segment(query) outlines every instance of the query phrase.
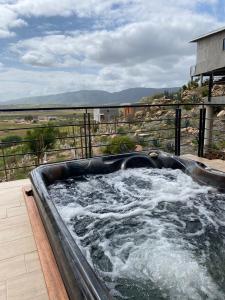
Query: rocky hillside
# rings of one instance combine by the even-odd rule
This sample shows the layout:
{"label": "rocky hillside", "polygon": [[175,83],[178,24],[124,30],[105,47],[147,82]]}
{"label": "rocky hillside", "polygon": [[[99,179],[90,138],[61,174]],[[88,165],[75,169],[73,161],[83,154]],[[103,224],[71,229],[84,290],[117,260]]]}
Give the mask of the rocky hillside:
{"label": "rocky hillside", "polygon": [[225,85],[214,85],[212,92],[212,96],[224,96],[225,94]]}
{"label": "rocky hillside", "polygon": [[[185,105],[186,104],[199,104],[203,103],[203,99],[208,96],[208,87],[207,85],[200,87],[194,82],[184,86],[178,92],[169,94],[161,94],[149,97],[145,97],[141,99],[141,103],[156,104],[183,104],[182,111],[181,135],[182,153],[191,153],[196,154],[197,152],[199,119],[199,106]],[[157,129],[158,127],[161,131],[159,138],[158,133],[153,137],[156,139],[167,139],[170,131],[170,136],[172,136],[173,130],[169,128],[174,124],[175,112],[174,108],[160,107],[147,108],[136,112],[135,118],[139,120],[143,119],[152,124]],[[219,106],[214,108],[213,142],[211,147],[208,152],[208,158],[225,158],[225,107]],[[225,95],[225,86],[221,85],[214,85],[212,95],[217,96]],[[173,141],[171,138],[171,148]],[[159,118],[162,121],[158,122]],[[166,146],[168,149],[168,142]]]}

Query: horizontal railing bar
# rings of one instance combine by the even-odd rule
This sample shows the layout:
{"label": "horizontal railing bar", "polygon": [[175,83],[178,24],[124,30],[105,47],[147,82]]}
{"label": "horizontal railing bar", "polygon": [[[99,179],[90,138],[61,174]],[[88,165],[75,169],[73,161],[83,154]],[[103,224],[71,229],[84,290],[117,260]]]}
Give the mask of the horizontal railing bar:
{"label": "horizontal railing bar", "polygon": [[[1,145],[9,145],[9,147],[13,146],[15,144],[19,144],[35,142],[39,142],[41,140],[37,139],[34,139],[30,140],[13,141],[7,142],[0,142],[0,147],[1,149]],[[90,135],[93,137],[110,136],[116,134],[116,135],[120,135],[133,134],[137,132],[135,131],[125,131],[127,132],[119,133],[118,132],[112,133],[108,133],[94,134]],[[145,133],[152,132],[165,131],[172,130],[176,129],[172,127],[170,128],[162,128],[158,129],[142,130],[137,133]],[[74,138],[78,139],[79,138],[83,138],[86,136],[84,135],[76,135],[74,136],[57,137],[54,139],[59,140],[74,139]],[[45,139],[45,141],[48,141],[52,139],[50,139]],[[185,127],[180,127],[183,128],[187,128]]]}
{"label": "horizontal railing bar", "polygon": [[[4,158],[11,157],[19,156],[32,155],[37,156],[37,154],[52,153],[56,152],[60,152],[74,150],[78,150],[85,149],[85,146],[81,147],[73,147],[69,148],[57,149],[46,150],[34,152],[18,153],[10,154],[0,155],[0,158],[6,157]],[[164,138],[158,137],[157,138],[149,139],[142,139],[143,142],[152,142],[156,140],[158,141],[169,140],[173,139],[173,137]],[[102,143],[104,144],[92,145],[92,147],[105,147],[111,145],[109,146],[117,145],[117,143]],[[128,144],[129,146],[129,143],[123,143],[122,144],[126,145]]]}
{"label": "horizontal railing bar", "polygon": [[12,127],[14,128],[6,128],[0,129],[0,131],[8,131],[25,130],[42,129],[49,128],[55,128],[72,127],[81,127],[85,125],[83,123],[79,124],[80,123],[75,123],[73,124],[52,125],[40,126],[21,127],[19,128]]}
{"label": "horizontal railing bar", "polygon": [[[72,106],[52,107],[45,107],[17,108],[0,108],[0,112],[22,112],[29,111],[27,112],[34,111],[48,111],[69,110],[80,110],[97,109],[101,109],[99,108],[105,109],[116,108],[137,107],[168,107],[197,106],[204,106],[204,103],[184,103],[186,104],[180,103],[176,103],[168,104],[170,103],[164,104],[141,104],[137,103],[139,104],[132,104],[116,105],[112,105],[82,106]],[[217,105],[215,104],[210,104],[206,104],[210,106]]]}
{"label": "horizontal railing bar", "polygon": [[37,156],[37,154],[52,153],[56,152],[60,152],[72,150],[78,150],[85,149],[84,145],[83,147],[75,147],[59,149],[46,150],[34,152],[19,153],[11,154],[0,155],[0,158],[6,157],[4,158],[11,157],[19,156],[32,155]]}

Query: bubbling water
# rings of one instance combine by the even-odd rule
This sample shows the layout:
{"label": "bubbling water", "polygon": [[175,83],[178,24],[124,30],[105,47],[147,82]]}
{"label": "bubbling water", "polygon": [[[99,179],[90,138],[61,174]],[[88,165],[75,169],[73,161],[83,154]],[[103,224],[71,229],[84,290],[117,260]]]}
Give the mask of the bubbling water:
{"label": "bubbling water", "polygon": [[55,183],[49,187],[49,192],[60,214],[83,253],[98,275],[103,279],[113,295],[117,299],[131,299],[135,300],[160,299],[225,299],[225,195],[210,187],[201,186],[180,170],[139,168],[120,171],[105,175],[86,176]]}

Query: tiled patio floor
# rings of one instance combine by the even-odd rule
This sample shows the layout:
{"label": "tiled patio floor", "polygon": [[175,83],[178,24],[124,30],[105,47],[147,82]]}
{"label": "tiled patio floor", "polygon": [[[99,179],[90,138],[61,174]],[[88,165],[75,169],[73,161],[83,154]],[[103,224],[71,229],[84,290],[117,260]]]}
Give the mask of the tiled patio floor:
{"label": "tiled patio floor", "polygon": [[[21,188],[29,184],[30,183],[28,179],[24,180],[21,180],[3,183],[0,183],[0,300],[44,300],[49,299],[44,278],[39,259],[38,254],[31,227]],[[211,167],[225,172],[225,161],[217,160],[208,160],[196,157],[192,155],[185,155],[184,158],[193,159],[200,161]]]}
{"label": "tiled patio floor", "polygon": [[27,211],[21,188],[25,185],[29,184],[29,179],[3,183],[0,184],[0,300],[49,300],[44,278],[41,267]]}
{"label": "tiled patio floor", "polygon": [[209,167],[212,168],[219,170],[223,172],[225,172],[225,161],[223,160],[218,159],[210,160],[203,158],[198,157],[194,155],[188,154],[184,155],[181,157],[188,159],[195,160],[203,163]]}

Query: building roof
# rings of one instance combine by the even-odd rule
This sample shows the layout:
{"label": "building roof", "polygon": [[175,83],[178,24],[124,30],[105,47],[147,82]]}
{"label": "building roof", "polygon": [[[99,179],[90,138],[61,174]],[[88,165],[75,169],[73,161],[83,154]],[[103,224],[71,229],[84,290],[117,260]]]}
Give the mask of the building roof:
{"label": "building roof", "polygon": [[190,41],[191,42],[196,42],[204,38],[214,35],[223,31],[225,31],[225,26],[223,27],[222,27],[208,33],[202,35]]}

